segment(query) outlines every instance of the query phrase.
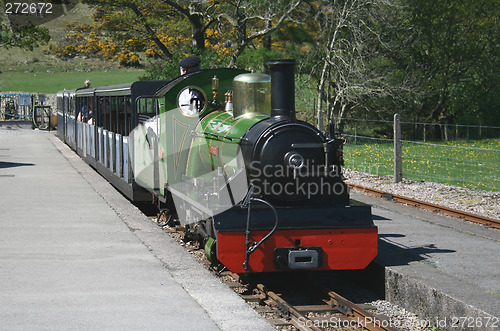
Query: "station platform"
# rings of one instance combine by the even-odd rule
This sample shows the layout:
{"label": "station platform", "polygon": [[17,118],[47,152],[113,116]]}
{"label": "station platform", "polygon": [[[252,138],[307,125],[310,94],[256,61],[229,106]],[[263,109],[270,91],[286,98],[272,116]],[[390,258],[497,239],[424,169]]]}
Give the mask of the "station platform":
{"label": "station platform", "polygon": [[379,230],[379,252],[374,264],[363,273],[367,279],[377,277],[387,300],[419,315],[425,321],[430,321],[442,331],[449,330],[500,330],[500,231],[495,229],[425,210],[357,193],[352,190],[351,198],[371,205],[375,223]]}
{"label": "station platform", "polygon": [[9,330],[274,330],[268,323],[231,290],[224,285],[172,239],[145,216],[56,137],[53,132],[34,131],[10,126],[1,126],[0,131],[0,312],[1,329]]}

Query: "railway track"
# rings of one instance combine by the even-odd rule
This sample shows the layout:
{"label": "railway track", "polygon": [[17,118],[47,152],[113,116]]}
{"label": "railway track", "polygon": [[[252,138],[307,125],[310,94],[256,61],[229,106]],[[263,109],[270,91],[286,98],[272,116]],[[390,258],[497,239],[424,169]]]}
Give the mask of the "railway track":
{"label": "railway track", "polygon": [[324,330],[355,330],[388,331],[396,329],[389,327],[393,324],[388,318],[374,315],[362,306],[354,303],[319,283],[315,280],[303,275],[294,275],[294,279],[285,282],[281,276],[277,286],[275,276],[266,276],[258,282],[253,282],[246,278],[242,279],[240,275],[228,273],[232,280],[227,284],[231,287],[244,287],[245,291],[239,293],[246,301],[254,304],[257,311],[268,317],[269,322],[278,329],[290,330],[290,329],[319,331]]}
{"label": "railway track", "polygon": [[231,288],[268,320],[270,324],[280,330],[357,330],[386,331],[397,330],[389,326],[393,324],[387,317],[377,316],[368,311],[371,305],[357,305],[304,273],[298,273],[277,277],[273,275],[240,275],[227,271],[217,272],[211,268],[210,262],[206,260],[204,251],[196,244],[182,242],[184,228],[180,226],[175,227],[163,226],[164,230],[180,243],[203,264],[215,273],[227,286]]}
{"label": "railway track", "polygon": [[425,209],[462,219],[494,228],[500,229],[500,221],[493,219],[449,208],[426,202],[389,193],[379,190],[358,185],[348,183],[349,187],[352,189],[366,193],[389,200]]}

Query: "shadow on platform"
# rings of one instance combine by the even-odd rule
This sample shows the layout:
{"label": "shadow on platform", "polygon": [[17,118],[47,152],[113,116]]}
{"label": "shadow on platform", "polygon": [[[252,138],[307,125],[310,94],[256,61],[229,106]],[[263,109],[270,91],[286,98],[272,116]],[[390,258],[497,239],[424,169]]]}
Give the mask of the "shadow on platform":
{"label": "shadow on platform", "polygon": [[402,238],[406,236],[400,234],[379,234],[379,253],[376,260],[383,266],[397,266],[406,265],[418,261],[433,266],[433,262],[429,258],[429,254],[439,254],[454,253],[457,251],[454,250],[438,248],[435,244],[430,244],[422,246],[411,247],[405,246],[400,243],[391,242],[391,238]]}
{"label": "shadow on platform", "polygon": [[35,164],[30,163],[26,163],[8,162],[0,161],[0,169],[7,168],[11,168],[25,166],[34,166]]}

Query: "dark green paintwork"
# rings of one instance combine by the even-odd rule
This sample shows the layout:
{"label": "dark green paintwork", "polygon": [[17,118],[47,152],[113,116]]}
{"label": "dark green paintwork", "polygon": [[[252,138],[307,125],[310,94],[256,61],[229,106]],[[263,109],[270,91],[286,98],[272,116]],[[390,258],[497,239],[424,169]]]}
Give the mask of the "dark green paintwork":
{"label": "dark green paintwork", "polygon": [[247,115],[234,119],[232,114],[222,111],[218,111],[210,114],[204,118],[197,127],[197,136],[194,140],[189,157],[188,163],[187,176],[192,177],[199,177],[206,173],[221,167],[225,170],[227,176],[230,177],[243,165],[237,163],[236,157],[238,150],[240,139],[251,126],[269,116],[258,114]]}

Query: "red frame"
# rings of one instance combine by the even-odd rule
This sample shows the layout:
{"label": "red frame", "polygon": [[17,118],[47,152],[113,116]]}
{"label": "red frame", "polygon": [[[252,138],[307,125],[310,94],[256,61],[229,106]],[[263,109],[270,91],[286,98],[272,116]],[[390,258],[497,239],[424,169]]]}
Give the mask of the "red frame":
{"label": "red frame", "polygon": [[[275,269],[273,259],[274,248],[282,247],[321,247],[323,251],[323,265],[313,270],[333,270],[364,269],[376,256],[378,252],[378,234],[377,227],[369,228],[327,229],[308,229],[278,230],[255,251],[250,255],[248,271],[244,269],[243,264],[245,260],[245,232],[219,232],[217,236],[217,259],[231,271],[236,273],[257,272],[289,271],[292,269]],[[269,231],[252,231],[250,240],[259,242]],[[295,245],[300,240],[300,246]]]}

